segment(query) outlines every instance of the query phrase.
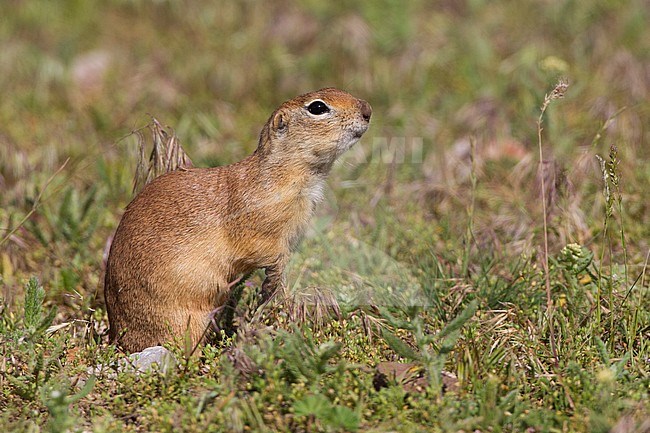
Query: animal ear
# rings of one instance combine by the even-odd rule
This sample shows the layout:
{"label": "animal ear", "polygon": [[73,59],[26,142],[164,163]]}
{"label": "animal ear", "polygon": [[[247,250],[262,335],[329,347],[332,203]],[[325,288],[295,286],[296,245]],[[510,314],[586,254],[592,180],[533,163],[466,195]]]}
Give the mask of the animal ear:
{"label": "animal ear", "polygon": [[287,127],[287,121],[285,113],[283,111],[279,110],[273,116],[271,123],[273,131],[279,132],[283,132]]}

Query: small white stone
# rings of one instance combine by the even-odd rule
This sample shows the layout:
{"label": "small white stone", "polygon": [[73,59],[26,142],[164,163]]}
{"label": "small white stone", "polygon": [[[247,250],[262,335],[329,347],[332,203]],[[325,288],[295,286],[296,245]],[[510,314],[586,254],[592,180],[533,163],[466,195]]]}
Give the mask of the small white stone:
{"label": "small white stone", "polygon": [[158,364],[161,372],[165,373],[176,365],[176,359],[170,351],[161,346],[154,346],[145,349],[141,352],[134,353],[129,356],[131,363],[121,361],[119,371],[129,371],[131,368],[132,363],[137,372],[145,372],[150,370],[154,364]]}

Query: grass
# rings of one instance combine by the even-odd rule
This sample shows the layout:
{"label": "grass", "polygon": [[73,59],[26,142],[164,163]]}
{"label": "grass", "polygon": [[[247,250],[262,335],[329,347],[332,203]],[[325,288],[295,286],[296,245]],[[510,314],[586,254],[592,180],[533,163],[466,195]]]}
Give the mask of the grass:
{"label": "grass", "polygon": [[[0,431],[302,431],[413,431],[644,432],[649,430],[650,216],[646,191],[650,180],[650,105],[648,9],[642,0],[578,2],[391,2],[191,2],[132,0],[5,1],[0,22],[0,238]],[[292,262],[289,277],[291,298],[259,315],[250,314],[262,277],[257,273],[246,282],[236,315],[239,331],[220,345],[200,347],[200,356],[185,358],[186,347],[170,347],[180,361],[175,369],[138,375],[110,370],[89,377],[88,368],[124,357],[109,344],[101,281],[107,242],[131,196],[139,151],[138,137],[129,134],[156,119],[172,128],[197,167],[235,162],[254,150],[262,123],[279,103],[299,93],[331,85],[343,88],[373,104],[372,128],[333,171],[326,197]],[[376,365],[386,361],[408,363],[427,385],[416,391],[389,377],[387,387],[375,388]],[[561,76],[571,80],[564,99],[545,103],[545,96]],[[455,389],[442,389],[442,369],[458,377]]]}

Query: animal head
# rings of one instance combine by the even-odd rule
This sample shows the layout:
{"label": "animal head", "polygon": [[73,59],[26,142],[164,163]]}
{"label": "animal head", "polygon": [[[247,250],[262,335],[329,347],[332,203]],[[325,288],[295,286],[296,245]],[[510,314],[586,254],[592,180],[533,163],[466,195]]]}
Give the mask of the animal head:
{"label": "animal head", "polygon": [[372,110],[370,105],[365,101],[354,97],[348,93],[334,88],[327,88],[302,95],[284,103],[273,113],[262,130],[258,151],[263,156],[272,159],[306,165],[309,169],[319,172],[327,172],[336,159],[356,143],[368,128]]}

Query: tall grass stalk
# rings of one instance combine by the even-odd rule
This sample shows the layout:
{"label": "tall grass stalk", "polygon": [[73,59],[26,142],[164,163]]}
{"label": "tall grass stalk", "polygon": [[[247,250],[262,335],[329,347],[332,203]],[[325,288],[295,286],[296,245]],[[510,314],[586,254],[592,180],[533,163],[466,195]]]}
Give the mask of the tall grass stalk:
{"label": "tall grass stalk", "polygon": [[540,112],[537,123],[539,158],[539,169],[541,181],[541,191],[543,212],[544,258],[543,262],[545,281],[547,304],[547,310],[551,350],[556,364],[560,363],[556,345],[553,317],[554,307],[551,292],[548,258],[548,233],[547,220],[548,216],[546,198],[546,192],[545,177],[543,171],[544,158],[543,157],[542,134],[542,127],[543,117],[547,108],[553,100],[563,98],[568,87],[568,83],[564,79],[560,79],[550,94],[546,94]]}
{"label": "tall grass stalk", "polygon": [[474,222],[475,204],[477,185],[476,163],[475,159],[476,141],[474,137],[470,137],[470,179],[471,185],[470,198],[470,202],[467,209],[467,224],[466,228],[462,274],[464,277],[468,277],[468,272],[471,249],[474,238]]}
{"label": "tall grass stalk", "polygon": [[[601,308],[602,300],[602,264],[604,259],[605,243],[606,236],[608,229],[608,222],[609,216],[606,209],[603,232],[603,248],[601,249],[600,262],[598,270],[598,281],[596,297],[596,322],[600,328],[602,321],[602,312]],[[597,145],[600,141],[604,133],[612,122],[624,111],[628,108],[627,107],[623,107],[616,111],[613,115],[609,116],[599,129],[593,139],[591,145],[591,150],[595,149]],[[608,204],[610,200],[610,194],[608,178],[608,174],[605,161],[598,155],[596,155],[600,165],[603,179],[603,189],[606,201]]]}
{"label": "tall grass stalk", "polygon": [[613,145],[610,148],[608,168],[610,173],[610,178],[613,188],[614,197],[619,215],[619,231],[623,253],[624,281],[627,290],[628,285],[628,260],[627,247],[625,238],[624,221],[622,197],[620,185],[619,165],[620,161],[618,157],[618,150],[617,146]]}
{"label": "tall grass stalk", "polygon": [[[600,312],[601,308],[603,284],[603,267],[605,250],[609,248],[610,260],[610,274],[613,279],[613,270],[611,264],[611,259],[613,255],[613,249],[609,234],[610,221],[616,207],[619,214],[619,220],[621,245],[623,250],[624,282],[626,289],[628,288],[628,274],[627,251],[623,221],[623,211],[622,196],[620,190],[620,175],[618,153],[618,148],[611,144],[607,162],[597,154],[596,156],[600,164],[603,180],[603,190],[605,197],[605,216],[603,226],[603,244],[600,256],[600,264],[598,269],[597,314],[597,322],[600,326],[602,317]],[[614,281],[611,279],[607,287],[608,310],[610,311],[609,324],[609,329],[610,335],[613,335],[615,325],[614,322],[616,314],[614,312]],[[610,348],[614,347],[614,340],[610,339]]]}

